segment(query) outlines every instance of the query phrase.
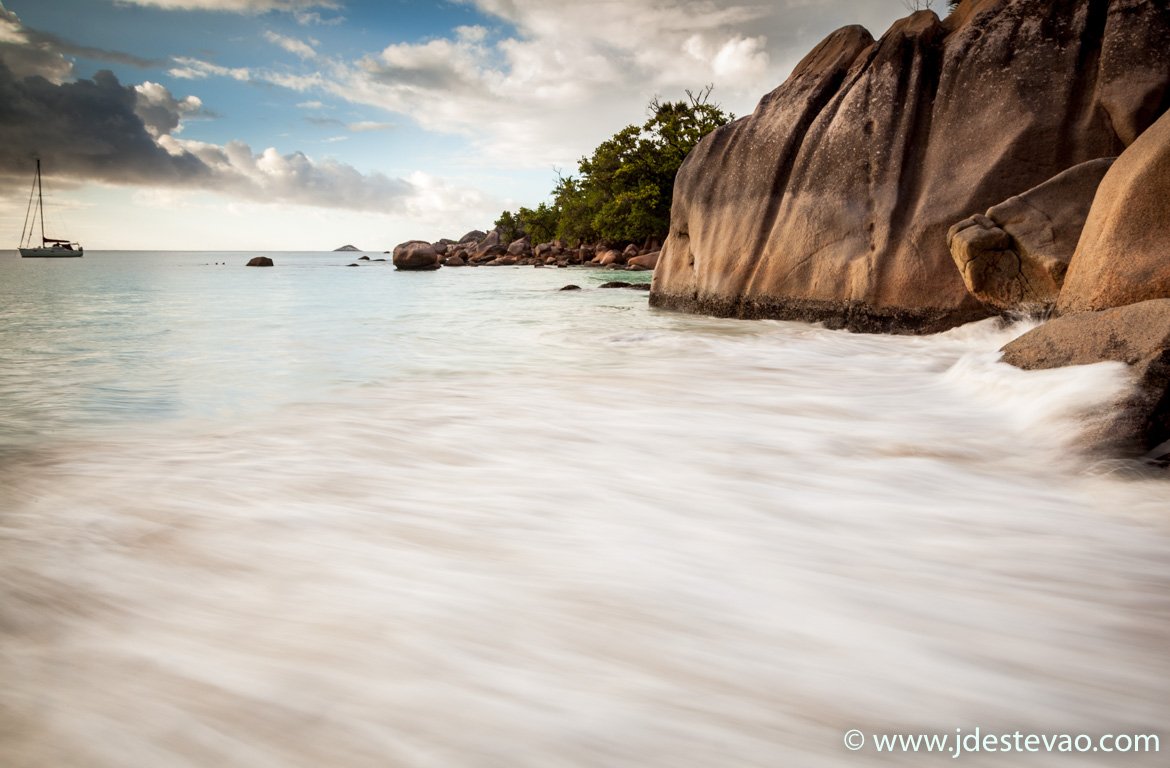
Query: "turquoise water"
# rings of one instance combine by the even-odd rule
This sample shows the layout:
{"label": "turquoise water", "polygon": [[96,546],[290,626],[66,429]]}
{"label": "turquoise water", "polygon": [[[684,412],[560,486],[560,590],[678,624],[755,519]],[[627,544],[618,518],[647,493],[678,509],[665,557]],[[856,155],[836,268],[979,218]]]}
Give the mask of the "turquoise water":
{"label": "turquoise water", "polygon": [[[1026,373],[998,363],[996,349],[1026,328],[980,323],[926,339],[853,335],[800,324],[719,320],[649,310],[644,291],[597,289],[600,282],[649,276],[579,269],[478,268],[405,275],[380,262],[349,268],[356,254],[273,254],[275,269],[244,269],[249,253],[90,253],[65,263],[0,256],[0,762],[7,766],[840,766],[907,762],[843,747],[846,730],[908,732],[1162,733],[1170,713],[1170,485],[1130,466],[1077,454],[1077,433],[1128,385],[1118,365]],[[1165,757],[973,754],[915,759],[981,765],[1161,765]]]}

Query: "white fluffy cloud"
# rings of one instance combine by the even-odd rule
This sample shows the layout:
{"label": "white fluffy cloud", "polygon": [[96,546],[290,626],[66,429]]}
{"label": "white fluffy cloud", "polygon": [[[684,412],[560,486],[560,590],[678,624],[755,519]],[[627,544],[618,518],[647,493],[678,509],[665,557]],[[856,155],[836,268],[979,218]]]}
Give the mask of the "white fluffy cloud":
{"label": "white fluffy cloud", "polygon": [[[794,64],[831,30],[849,23],[865,23],[878,34],[903,11],[899,3],[885,5],[849,0],[779,0],[770,3],[730,0],[598,0],[589,4],[562,0],[460,0],[497,20],[496,26],[460,26],[446,36],[415,42],[398,42],[352,59],[319,55],[302,71],[251,72],[253,78],[308,94],[325,92],[348,101],[406,115],[428,130],[464,134],[473,144],[468,161],[500,165],[571,168],[577,158],[624,124],[641,121],[649,98],[681,99],[684,90],[715,84],[714,99],[739,115],[751,110],[762,95],[780,83]],[[191,77],[211,72],[208,66],[187,64]]]}
{"label": "white fluffy cloud", "polygon": [[336,9],[339,4],[333,0],[116,0],[121,4],[154,7],[166,10],[198,11],[216,11],[249,14],[258,14],[271,11],[304,12],[314,8]]}
{"label": "white fluffy cloud", "polygon": [[264,33],[264,38],[269,42],[303,59],[308,59],[315,58],[317,54],[316,50],[308,43],[304,41],[275,33],[269,30]]}

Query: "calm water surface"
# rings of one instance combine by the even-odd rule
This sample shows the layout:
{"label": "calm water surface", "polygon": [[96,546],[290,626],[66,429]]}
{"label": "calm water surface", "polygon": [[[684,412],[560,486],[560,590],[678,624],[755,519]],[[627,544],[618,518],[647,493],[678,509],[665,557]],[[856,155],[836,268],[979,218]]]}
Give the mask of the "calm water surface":
{"label": "calm water surface", "polygon": [[[1127,385],[1118,365],[1024,373],[997,362],[997,348],[1027,328],[981,323],[924,339],[854,335],[799,324],[718,320],[649,310],[644,292],[596,289],[614,272],[520,268],[468,269],[406,275],[375,261],[350,269],[354,254],[274,254],[276,269],[243,269],[249,253],[91,253],[79,261],[21,260],[11,251],[0,255],[0,758],[2,766],[501,766],[1165,765],[1170,738],[1170,483],[1071,451],[1079,428]],[[881,755],[844,748],[844,732],[972,732],[1161,734],[1161,755]]]}

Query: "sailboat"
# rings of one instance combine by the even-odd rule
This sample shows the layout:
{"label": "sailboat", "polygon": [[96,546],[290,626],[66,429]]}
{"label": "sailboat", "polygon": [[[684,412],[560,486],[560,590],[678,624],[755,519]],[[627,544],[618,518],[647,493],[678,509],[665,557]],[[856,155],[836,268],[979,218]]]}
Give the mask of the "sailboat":
{"label": "sailboat", "polygon": [[[39,157],[36,161],[36,172],[20,243],[19,250],[21,257],[82,257],[84,252],[81,244],[64,239],[50,238],[45,235],[43,194],[41,178],[41,167]],[[36,247],[32,244],[38,216],[40,220],[41,245]]]}

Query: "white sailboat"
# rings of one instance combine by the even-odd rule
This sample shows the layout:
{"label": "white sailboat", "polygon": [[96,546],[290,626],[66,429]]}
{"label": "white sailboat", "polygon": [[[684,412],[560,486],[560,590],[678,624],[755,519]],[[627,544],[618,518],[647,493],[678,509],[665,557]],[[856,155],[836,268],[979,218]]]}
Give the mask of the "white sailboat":
{"label": "white sailboat", "polygon": [[[42,188],[40,158],[36,162],[36,173],[32,189],[24,227],[22,232],[20,245],[18,249],[22,257],[82,257],[84,252],[81,244],[64,239],[50,238],[45,235],[43,193]],[[34,234],[38,217],[40,221],[40,246],[33,246]]]}

